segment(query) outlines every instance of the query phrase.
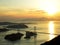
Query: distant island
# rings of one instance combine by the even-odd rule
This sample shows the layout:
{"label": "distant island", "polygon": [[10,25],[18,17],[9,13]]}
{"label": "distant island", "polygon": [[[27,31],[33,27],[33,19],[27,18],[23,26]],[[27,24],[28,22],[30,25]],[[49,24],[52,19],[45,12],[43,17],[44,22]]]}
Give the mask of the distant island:
{"label": "distant island", "polygon": [[0,32],[5,32],[10,30],[6,28],[0,28]]}
{"label": "distant island", "polygon": [[19,29],[24,28],[28,28],[28,26],[24,24],[16,24],[14,25],[9,25],[5,28],[19,28],[17,29],[21,28]]}
{"label": "distant island", "polygon": [[17,23],[7,22],[0,22],[0,25],[8,25],[15,24]]}
{"label": "distant island", "polygon": [[21,20],[24,21],[60,21],[60,19],[56,18],[51,17],[53,18],[47,17],[41,17],[39,18],[25,18]]}

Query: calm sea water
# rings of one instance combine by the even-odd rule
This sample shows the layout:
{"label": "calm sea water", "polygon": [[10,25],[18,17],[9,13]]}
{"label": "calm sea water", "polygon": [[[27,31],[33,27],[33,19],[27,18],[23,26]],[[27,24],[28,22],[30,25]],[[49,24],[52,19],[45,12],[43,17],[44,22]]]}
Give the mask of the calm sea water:
{"label": "calm sea water", "polygon": [[[38,22],[34,21],[36,22],[31,24],[25,24],[29,26],[29,28],[25,29],[20,29],[20,33],[23,33],[24,35],[21,39],[22,40],[19,40],[15,42],[11,42],[4,39],[5,35],[15,33],[17,33],[17,30],[15,29],[5,32],[0,33],[0,45],[40,45],[40,44],[50,40],[54,38],[54,37],[60,34],[60,21],[36,21]],[[36,38],[32,37],[32,38],[28,40],[23,38],[26,36],[25,35],[25,34],[26,32],[24,31],[33,31],[34,33],[34,26],[36,26],[37,37]],[[56,34],[57,34],[57,35],[53,35]]]}

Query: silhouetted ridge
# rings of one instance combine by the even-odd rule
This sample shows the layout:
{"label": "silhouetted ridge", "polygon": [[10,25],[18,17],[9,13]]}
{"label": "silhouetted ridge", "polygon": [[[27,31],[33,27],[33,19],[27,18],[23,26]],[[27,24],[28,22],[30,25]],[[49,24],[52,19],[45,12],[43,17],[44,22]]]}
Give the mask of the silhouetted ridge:
{"label": "silhouetted ridge", "polygon": [[58,35],[58,36],[49,41],[46,42],[40,45],[60,45],[60,35]]}

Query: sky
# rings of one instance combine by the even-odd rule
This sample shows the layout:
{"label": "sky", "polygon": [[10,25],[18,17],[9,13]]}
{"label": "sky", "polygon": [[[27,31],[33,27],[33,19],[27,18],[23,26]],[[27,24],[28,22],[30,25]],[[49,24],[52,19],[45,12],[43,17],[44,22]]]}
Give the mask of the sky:
{"label": "sky", "polygon": [[[13,19],[13,18],[18,18],[19,19],[19,18],[25,18],[26,17],[26,18],[31,18],[31,17],[34,18],[36,17],[39,18],[41,17],[44,16],[44,17],[47,17],[47,16],[57,16],[57,19],[59,17],[59,13],[60,13],[60,0],[0,0],[0,17],[2,18],[0,20],[3,18],[3,20],[7,18],[8,19],[7,17],[9,17],[9,20],[11,18]],[[57,15],[58,14],[58,16]],[[4,18],[3,17],[4,17]]]}

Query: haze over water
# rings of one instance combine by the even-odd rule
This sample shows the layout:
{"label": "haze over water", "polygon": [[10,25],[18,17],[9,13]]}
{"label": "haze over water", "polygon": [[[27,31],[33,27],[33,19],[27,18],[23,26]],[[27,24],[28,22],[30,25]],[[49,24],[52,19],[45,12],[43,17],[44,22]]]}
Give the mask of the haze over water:
{"label": "haze over water", "polygon": [[[0,45],[40,45],[40,44],[50,40],[54,38],[56,36],[60,34],[60,21],[37,21],[39,22],[36,21],[32,21],[36,23],[29,24],[25,24],[30,27],[26,29],[20,29],[20,32],[24,34],[24,35],[21,40],[15,42],[11,42],[4,39],[4,36],[8,34],[16,33],[17,32],[16,29],[11,30],[7,32],[4,32],[0,33]],[[36,26],[37,37],[36,38],[32,37],[32,38],[28,40],[24,39],[25,35],[25,31],[33,31],[34,33],[34,26]],[[22,30],[23,30],[23,31],[22,32]]]}

